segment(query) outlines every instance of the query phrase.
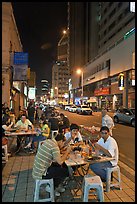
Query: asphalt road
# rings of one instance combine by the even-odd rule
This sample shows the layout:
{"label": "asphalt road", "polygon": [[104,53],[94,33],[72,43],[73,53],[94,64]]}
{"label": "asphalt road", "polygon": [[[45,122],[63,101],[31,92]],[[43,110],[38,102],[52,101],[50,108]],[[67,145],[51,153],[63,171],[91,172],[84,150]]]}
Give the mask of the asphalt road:
{"label": "asphalt road", "polygon": [[[115,124],[115,126],[113,130],[113,136],[116,140],[118,144],[119,150],[119,160],[124,163],[131,168],[135,170],[135,128],[128,125],[122,124]],[[93,115],[81,115],[74,113],[70,113],[70,112],[59,109],[59,111],[65,114],[69,119],[71,123],[77,123],[78,125],[93,126],[101,127],[101,112],[93,112]],[[107,113],[111,116],[114,114],[112,113]]]}

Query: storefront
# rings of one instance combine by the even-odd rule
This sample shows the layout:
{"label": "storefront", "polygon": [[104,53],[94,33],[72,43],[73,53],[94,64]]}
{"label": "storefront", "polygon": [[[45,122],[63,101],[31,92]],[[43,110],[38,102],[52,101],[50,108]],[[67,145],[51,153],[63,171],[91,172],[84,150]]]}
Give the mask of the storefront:
{"label": "storefront", "polygon": [[129,93],[128,96],[128,108],[135,108],[135,92],[131,93]]}
{"label": "storefront", "polygon": [[87,104],[88,106],[93,108],[93,109],[97,107],[98,107],[98,101],[97,97],[91,97],[87,100]]}
{"label": "storefront", "polygon": [[103,87],[101,88],[95,89],[94,94],[94,96],[96,96],[98,100],[98,108],[100,109],[105,108],[109,108],[110,104],[110,97],[109,99],[110,88],[108,87]]}

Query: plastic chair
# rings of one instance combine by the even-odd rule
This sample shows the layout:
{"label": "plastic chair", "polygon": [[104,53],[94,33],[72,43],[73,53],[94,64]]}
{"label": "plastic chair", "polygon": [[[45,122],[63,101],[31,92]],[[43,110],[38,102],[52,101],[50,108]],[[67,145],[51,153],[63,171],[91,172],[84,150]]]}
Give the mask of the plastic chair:
{"label": "plastic chair", "polygon": [[2,153],[2,161],[3,159],[2,163],[4,163],[8,161],[8,150],[7,143],[6,145],[2,145],[2,150],[4,150],[4,153]]}
{"label": "plastic chair", "polygon": [[96,189],[96,192],[92,193],[98,196],[100,202],[104,202],[104,196],[103,185],[100,177],[98,176],[85,175],[84,177],[83,186],[83,202],[88,202],[88,197],[90,188],[91,189]]}
{"label": "plastic chair", "polygon": [[52,131],[52,139],[55,138],[58,133],[58,130],[54,130],[54,132],[52,129],[51,133]]}
{"label": "plastic chair", "polygon": [[[109,192],[110,191],[110,187],[115,186],[119,186],[121,191],[122,187],[121,189],[121,179],[120,172],[120,168],[117,164],[117,166],[111,168],[107,168],[106,173],[106,192]],[[118,175],[118,179],[116,180],[119,182],[115,183],[111,183],[111,173],[114,172],[116,171]]]}
{"label": "plastic chair", "polygon": [[[54,188],[53,177],[52,179],[48,179],[36,180],[35,189],[34,198],[34,202],[55,202],[54,195]],[[43,184],[49,184],[50,185],[49,198],[45,198],[41,199],[39,198],[40,186]]]}

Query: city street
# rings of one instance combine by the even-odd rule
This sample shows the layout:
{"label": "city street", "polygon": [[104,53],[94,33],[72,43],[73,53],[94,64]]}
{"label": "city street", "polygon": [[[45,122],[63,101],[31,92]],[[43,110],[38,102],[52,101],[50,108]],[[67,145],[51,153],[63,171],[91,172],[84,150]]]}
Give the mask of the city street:
{"label": "city street", "polygon": [[[125,164],[132,169],[135,170],[135,128],[121,123],[122,124],[115,124],[115,126],[113,130],[113,136],[116,140],[118,144],[120,156],[120,161]],[[93,125],[96,126],[101,127],[101,112],[93,112],[93,115],[81,115],[74,113],[69,112],[62,109],[59,110],[59,111],[64,113],[69,118],[71,123],[77,123],[78,125],[93,126]],[[108,114],[112,117],[113,116],[113,112]]]}

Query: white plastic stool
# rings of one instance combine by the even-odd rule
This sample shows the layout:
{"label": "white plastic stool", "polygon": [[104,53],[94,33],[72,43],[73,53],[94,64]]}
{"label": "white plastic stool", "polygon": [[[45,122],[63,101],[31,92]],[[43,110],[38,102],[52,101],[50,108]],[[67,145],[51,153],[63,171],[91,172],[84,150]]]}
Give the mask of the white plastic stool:
{"label": "white plastic stool", "polygon": [[[43,179],[41,180],[36,180],[35,190],[34,197],[34,202],[55,202],[54,197],[54,186],[53,179]],[[43,184],[49,184],[50,186],[49,198],[40,199],[39,196],[40,186]]]}
{"label": "white plastic stool", "polygon": [[2,153],[2,158],[3,162],[7,162],[8,160],[8,152],[7,143],[6,145],[2,145],[2,149],[4,150],[4,156]]}
{"label": "white plastic stool", "polygon": [[[111,168],[107,168],[106,173],[106,191],[109,192],[110,191],[110,187],[115,186],[119,186],[121,191],[122,187],[121,189],[121,182],[120,169],[118,165],[116,166]],[[118,175],[118,182],[116,183],[111,183],[111,173],[113,172],[116,171]]]}
{"label": "white plastic stool", "polygon": [[54,132],[52,129],[51,133],[52,131],[52,139],[55,138],[58,133],[58,130],[54,130]]}
{"label": "white plastic stool", "polygon": [[91,189],[96,189],[97,193],[97,195],[99,199],[100,202],[104,202],[104,196],[103,185],[100,177],[98,176],[85,175],[84,177],[83,188],[84,197],[83,198],[83,202],[88,202],[88,197],[90,188]]}

